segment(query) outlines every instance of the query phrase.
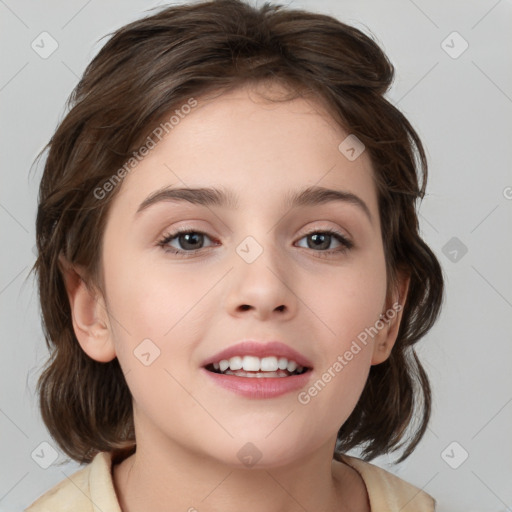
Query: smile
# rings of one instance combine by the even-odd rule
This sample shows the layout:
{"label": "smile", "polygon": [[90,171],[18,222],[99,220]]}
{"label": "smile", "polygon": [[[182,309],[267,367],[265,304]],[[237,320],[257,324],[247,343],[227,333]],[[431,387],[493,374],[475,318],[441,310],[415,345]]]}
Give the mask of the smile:
{"label": "smile", "polygon": [[275,378],[288,377],[294,375],[300,375],[309,369],[300,365],[294,360],[283,357],[271,356],[260,358],[256,356],[244,355],[246,356],[235,356],[228,359],[224,359],[206,366],[206,370],[216,373],[227,375],[234,375],[239,377],[268,378]]}

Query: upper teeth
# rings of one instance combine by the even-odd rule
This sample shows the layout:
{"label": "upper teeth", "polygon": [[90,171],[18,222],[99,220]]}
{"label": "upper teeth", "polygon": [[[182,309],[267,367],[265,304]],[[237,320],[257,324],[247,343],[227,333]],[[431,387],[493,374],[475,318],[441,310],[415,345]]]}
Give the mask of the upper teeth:
{"label": "upper teeth", "polygon": [[222,360],[218,363],[213,363],[214,368],[223,372],[229,368],[231,370],[238,370],[242,369],[246,371],[277,371],[278,369],[285,370],[292,372],[297,369],[299,372],[303,370],[303,367],[299,365],[294,361],[283,357],[278,358],[274,356],[261,358],[253,356],[234,356],[228,360],[226,359]]}

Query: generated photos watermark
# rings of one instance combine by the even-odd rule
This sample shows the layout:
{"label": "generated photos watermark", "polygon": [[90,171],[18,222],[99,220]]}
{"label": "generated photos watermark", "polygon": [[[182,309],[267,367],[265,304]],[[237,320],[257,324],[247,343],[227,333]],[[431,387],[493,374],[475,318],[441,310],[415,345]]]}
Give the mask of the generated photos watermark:
{"label": "generated photos watermark", "polygon": [[157,143],[185,118],[198,103],[192,96],[179,109],[175,109],[173,113],[166,121],[161,123],[152,131],[138,151],[133,152],[133,156],[128,159],[117,171],[100,186],[96,187],[93,192],[94,197],[99,200],[104,199],[137,165],[150,151],[156,147]]}
{"label": "generated photos watermark", "polygon": [[396,302],[371,326],[366,328],[357,335],[357,339],[353,340],[349,349],[344,352],[343,355],[338,355],[336,359],[308,389],[299,393],[297,399],[301,405],[306,405],[325,388],[328,383],[347,366],[362,349],[361,345],[366,346],[370,337],[373,339],[397,314],[403,307],[400,303]]}

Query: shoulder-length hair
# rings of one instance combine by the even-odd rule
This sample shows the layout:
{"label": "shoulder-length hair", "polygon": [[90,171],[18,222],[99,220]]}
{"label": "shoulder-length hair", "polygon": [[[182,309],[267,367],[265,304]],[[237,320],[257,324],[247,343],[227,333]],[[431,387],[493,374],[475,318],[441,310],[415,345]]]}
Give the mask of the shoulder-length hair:
{"label": "shoulder-length hair", "polygon": [[[121,186],[104,186],[137,152],[157,125],[167,115],[193,98],[210,93],[221,93],[248,83],[278,83],[291,92],[287,99],[307,94],[324,103],[340,126],[363,141],[373,167],[385,254],[388,291],[396,285],[399,271],[411,277],[397,340],[387,361],[372,367],[359,402],[339,431],[333,457],[358,446],[365,461],[405,446],[401,461],[410,455],[424,434],[431,413],[431,392],[428,378],[412,346],[426,334],[438,317],[443,297],[443,274],[437,258],[419,235],[416,200],[424,197],[427,175],[427,160],[419,137],[404,115],[384,97],[394,77],[394,68],[379,46],[361,31],[330,16],[266,3],[258,9],[239,0],[218,0],[169,7],[116,30],[89,65],[68,100],[69,110],[43,151],[48,151],[40,187],[36,227],[38,256],[33,268],[38,280],[43,329],[50,356],[37,384],[43,421],[64,452],[80,463],[90,462],[97,452],[134,453],[135,443],[131,394],[117,359],[107,363],[96,362],[82,351],[72,327],[70,306],[63,278],[62,260],[83,268],[88,285],[102,291],[101,257],[102,241],[108,209]],[[409,432],[415,418],[417,425]]]}

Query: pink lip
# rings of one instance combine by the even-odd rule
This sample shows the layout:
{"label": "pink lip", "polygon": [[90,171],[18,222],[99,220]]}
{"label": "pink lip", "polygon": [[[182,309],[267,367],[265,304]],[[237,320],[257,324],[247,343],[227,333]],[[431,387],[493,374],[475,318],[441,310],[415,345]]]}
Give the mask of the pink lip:
{"label": "pink lip", "polygon": [[[304,356],[290,347],[278,341],[272,341],[264,343],[253,341],[243,341],[227,348],[206,359],[201,364],[202,367],[223,360],[229,360],[231,357],[238,356],[242,357],[246,355],[255,356],[260,358],[272,356],[280,357],[284,357],[289,360],[293,360],[301,366],[309,368],[312,368],[312,363]],[[257,380],[287,380],[293,377],[275,378],[276,379],[263,378]],[[241,378],[245,380],[250,380],[243,377]]]}
{"label": "pink lip", "polygon": [[294,375],[287,377],[266,377],[258,378],[240,377],[232,375],[227,375],[211,372],[202,367],[201,370],[214,383],[229,391],[248,398],[257,399],[263,399],[277,397],[304,387],[312,377],[313,371],[309,370],[299,375]]}

